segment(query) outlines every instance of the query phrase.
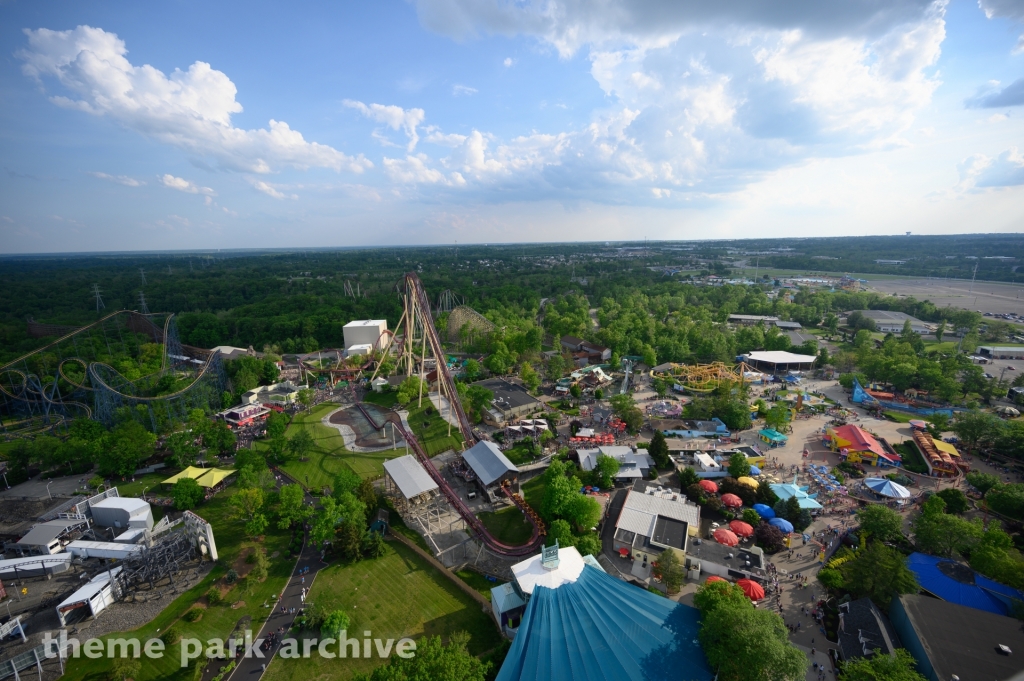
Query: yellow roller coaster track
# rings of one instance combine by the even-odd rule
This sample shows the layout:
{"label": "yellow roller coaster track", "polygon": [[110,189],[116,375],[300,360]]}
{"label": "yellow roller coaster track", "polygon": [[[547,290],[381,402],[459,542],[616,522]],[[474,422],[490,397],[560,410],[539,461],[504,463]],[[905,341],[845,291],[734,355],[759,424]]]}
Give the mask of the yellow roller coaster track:
{"label": "yellow roller coaster track", "polygon": [[698,365],[671,364],[671,375],[681,387],[689,391],[699,393],[705,393],[713,391],[724,381],[730,381],[742,384],[746,382],[745,373],[753,370],[744,362],[732,367],[720,362]]}

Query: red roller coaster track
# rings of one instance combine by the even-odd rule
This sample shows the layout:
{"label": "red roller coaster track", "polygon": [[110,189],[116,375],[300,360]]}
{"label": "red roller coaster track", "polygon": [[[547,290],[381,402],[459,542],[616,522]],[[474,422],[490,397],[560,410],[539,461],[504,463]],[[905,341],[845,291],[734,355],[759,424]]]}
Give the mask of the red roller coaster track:
{"label": "red roller coaster track", "polygon": [[[462,500],[460,496],[437,469],[426,452],[413,433],[407,430],[397,414],[391,413],[385,417],[399,432],[409,445],[416,457],[439,487],[442,493],[476,535],[489,549],[498,554],[513,557],[533,554],[539,549],[546,531],[543,521],[518,493],[513,492],[507,482],[501,486],[502,491],[524,514],[533,527],[531,538],[526,544],[515,546],[508,545],[496,539]],[[415,308],[432,354],[437,360],[438,379],[441,384],[441,393],[447,394],[449,403],[455,411],[464,440],[470,446],[477,443],[472,427],[459,399],[455,384],[447,367],[446,357],[434,326],[429,299],[426,295],[420,280],[415,273],[407,273],[405,277],[407,301],[410,309]],[[359,404],[360,410],[370,423],[378,429],[384,428]],[[411,323],[408,332],[413,331]]]}

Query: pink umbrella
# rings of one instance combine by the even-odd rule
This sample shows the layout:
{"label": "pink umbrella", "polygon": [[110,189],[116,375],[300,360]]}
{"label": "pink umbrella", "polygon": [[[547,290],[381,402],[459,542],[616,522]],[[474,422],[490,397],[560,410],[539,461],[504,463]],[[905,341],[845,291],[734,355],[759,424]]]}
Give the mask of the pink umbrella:
{"label": "pink umbrella", "polygon": [[738,520],[734,520],[729,523],[730,529],[737,535],[741,537],[748,537],[753,535],[754,531],[752,527],[748,523]]}
{"label": "pink umbrella", "polygon": [[757,583],[748,579],[739,579],[736,583],[752,601],[757,601],[763,599],[765,595],[764,589]]}
{"label": "pink umbrella", "polygon": [[704,490],[710,493],[717,493],[718,489],[717,484],[709,480],[702,480],[697,484]]}
{"label": "pink umbrella", "polygon": [[729,493],[722,495],[721,499],[723,504],[727,507],[733,507],[733,508],[742,506],[742,502],[741,498],[736,495]]}
{"label": "pink umbrella", "polygon": [[711,575],[706,579],[705,583],[722,582],[728,581],[716,575]]}
{"label": "pink umbrella", "polygon": [[738,545],[739,540],[735,533],[726,529],[717,529],[713,534],[714,538],[718,543],[732,547]]}

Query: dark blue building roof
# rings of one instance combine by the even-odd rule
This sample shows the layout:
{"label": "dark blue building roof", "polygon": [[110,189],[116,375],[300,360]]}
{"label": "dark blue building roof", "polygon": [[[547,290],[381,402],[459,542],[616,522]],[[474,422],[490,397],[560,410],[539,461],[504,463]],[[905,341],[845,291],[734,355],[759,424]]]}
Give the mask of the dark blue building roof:
{"label": "dark blue building roof", "polygon": [[961,563],[948,559],[920,553],[912,553],[908,559],[908,566],[915,574],[922,589],[943,600],[976,609],[1008,617],[1011,612],[1011,604],[1013,600],[1024,601],[1024,593],[987,578]]}
{"label": "dark blue building roof", "polygon": [[699,611],[628,584],[588,565],[576,581],[553,589],[538,586],[530,599],[515,639],[497,677],[497,681],[567,681],[573,679],[592,681],[656,681],[661,680],[710,681],[713,677],[698,641]]}

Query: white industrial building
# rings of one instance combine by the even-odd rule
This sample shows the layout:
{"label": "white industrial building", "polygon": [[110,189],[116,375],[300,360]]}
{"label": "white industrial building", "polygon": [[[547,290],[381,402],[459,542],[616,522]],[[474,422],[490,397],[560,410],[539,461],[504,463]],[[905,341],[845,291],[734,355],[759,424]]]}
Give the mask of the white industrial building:
{"label": "white industrial building", "polygon": [[56,610],[62,627],[67,627],[69,613],[84,614],[83,609],[87,609],[89,615],[96,616],[103,610],[116,601],[113,578],[123,569],[119,566],[99,574],[77,590],[57,606]]}
{"label": "white industrial building", "polygon": [[137,498],[125,497],[109,497],[91,505],[91,510],[94,523],[102,527],[111,527],[119,529],[138,528],[152,530],[154,523],[151,507],[147,502]]}
{"label": "white industrial building", "polygon": [[368,345],[373,346],[378,340],[383,333],[387,331],[387,320],[355,320],[348,323],[343,327],[344,342],[346,350],[354,346],[363,345]]}

